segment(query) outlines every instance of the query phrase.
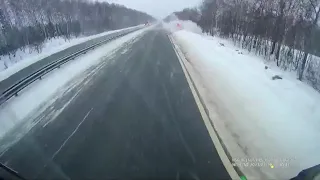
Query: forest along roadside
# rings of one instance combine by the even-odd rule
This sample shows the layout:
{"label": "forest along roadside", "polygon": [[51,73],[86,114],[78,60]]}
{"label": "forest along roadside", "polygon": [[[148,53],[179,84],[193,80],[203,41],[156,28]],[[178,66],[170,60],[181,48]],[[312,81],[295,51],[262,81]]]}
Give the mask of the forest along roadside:
{"label": "forest along roadside", "polygon": [[[118,5],[112,4],[105,2],[98,2],[93,3],[88,1],[63,1],[45,0],[41,1],[37,0],[0,0],[0,22],[1,26],[0,47],[0,71],[7,69],[20,61],[19,55],[24,54],[37,54],[46,49],[46,42],[61,38],[67,40],[82,36],[87,36],[107,31],[126,28],[153,21],[156,19],[146,13]],[[87,13],[89,12],[97,12],[95,13]]]}

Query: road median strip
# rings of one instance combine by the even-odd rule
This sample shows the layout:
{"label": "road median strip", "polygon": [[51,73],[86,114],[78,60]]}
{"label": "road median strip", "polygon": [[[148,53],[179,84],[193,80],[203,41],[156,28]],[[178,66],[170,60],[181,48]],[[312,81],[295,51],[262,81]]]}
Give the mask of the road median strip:
{"label": "road median strip", "polygon": [[139,27],[132,30],[126,31],[126,30],[123,32],[110,37],[102,40],[97,43],[87,47],[79,51],[70,54],[44,66],[31,73],[13,84],[2,92],[1,91],[0,100],[0,106],[8,100],[14,96],[17,96],[20,91],[42,77],[55,69],[60,68],[60,66],[72,60],[81,55],[85,54],[89,51],[106,43],[123,36],[141,29],[144,27]]}

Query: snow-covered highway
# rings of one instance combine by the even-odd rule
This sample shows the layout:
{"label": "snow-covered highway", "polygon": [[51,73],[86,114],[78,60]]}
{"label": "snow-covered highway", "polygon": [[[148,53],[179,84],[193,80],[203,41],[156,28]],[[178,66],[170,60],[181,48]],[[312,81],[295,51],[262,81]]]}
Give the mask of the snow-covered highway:
{"label": "snow-covered highway", "polygon": [[[19,104],[5,110],[9,119],[18,114],[22,117],[16,117],[20,122],[4,135],[1,141],[2,152],[0,156],[0,161],[12,168],[28,179],[121,179],[142,178],[151,179],[155,178],[196,179],[228,179],[238,177],[227,158],[221,158],[221,151],[217,152],[216,145],[212,140],[213,134],[208,128],[203,118],[203,112],[196,101],[177,56],[165,30],[159,25],[132,33],[99,48],[49,75],[44,81],[31,87],[16,99],[26,103]],[[30,104],[37,101],[31,98],[47,99],[41,103]],[[35,109],[29,108],[28,112],[22,113],[29,105],[38,107]]]}

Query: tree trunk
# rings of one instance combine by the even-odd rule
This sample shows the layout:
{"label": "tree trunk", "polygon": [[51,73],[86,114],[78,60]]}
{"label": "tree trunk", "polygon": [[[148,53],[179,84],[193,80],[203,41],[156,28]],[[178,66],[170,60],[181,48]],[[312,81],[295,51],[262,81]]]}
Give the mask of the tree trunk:
{"label": "tree trunk", "polygon": [[300,67],[299,76],[298,78],[301,82],[303,78],[303,75],[305,68],[307,60],[308,54],[307,52],[304,52],[304,56],[302,62],[301,69]]}
{"label": "tree trunk", "polygon": [[274,54],[275,47],[276,45],[276,41],[273,41],[272,43],[271,54],[270,52],[271,55]]}
{"label": "tree trunk", "polygon": [[279,55],[280,57],[281,44],[279,44],[277,48],[276,55],[277,64],[278,68],[280,66],[280,62]]}
{"label": "tree trunk", "polygon": [[268,46],[269,48],[268,44],[268,40],[265,40],[265,45],[264,43],[265,47],[265,53],[264,51],[265,56],[267,56],[268,50]]}

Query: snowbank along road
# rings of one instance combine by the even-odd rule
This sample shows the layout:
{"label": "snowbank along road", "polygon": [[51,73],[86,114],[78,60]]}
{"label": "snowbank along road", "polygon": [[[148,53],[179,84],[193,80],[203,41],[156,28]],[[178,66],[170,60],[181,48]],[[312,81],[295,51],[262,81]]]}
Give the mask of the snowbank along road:
{"label": "snowbank along road", "polygon": [[[320,161],[319,144],[315,143],[320,137],[319,129],[320,109],[320,94],[311,87],[301,81],[297,80],[294,73],[286,72],[263,61],[263,59],[240,49],[234,46],[233,42],[217,37],[209,37],[201,33],[194,33],[184,30],[175,32],[173,37],[177,46],[184,52],[186,58],[184,62],[207,109],[213,124],[230,155],[230,159],[234,164],[249,179],[289,179],[295,176],[302,170],[318,165]],[[284,79],[278,80],[272,79],[275,75],[279,75]]]}
{"label": "snowbank along road", "polygon": [[[78,84],[70,88],[49,107],[32,119],[37,124],[15,143],[0,154],[0,161],[11,167],[28,179],[108,179],[147,178],[194,179],[230,179],[229,169],[225,167],[209,134],[177,56],[165,30],[157,25],[124,45],[111,55],[104,57],[104,63],[97,64],[90,69],[89,74]],[[4,142],[17,137],[8,133],[2,140]],[[12,131],[18,131],[22,129],[22,125]]]}

